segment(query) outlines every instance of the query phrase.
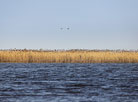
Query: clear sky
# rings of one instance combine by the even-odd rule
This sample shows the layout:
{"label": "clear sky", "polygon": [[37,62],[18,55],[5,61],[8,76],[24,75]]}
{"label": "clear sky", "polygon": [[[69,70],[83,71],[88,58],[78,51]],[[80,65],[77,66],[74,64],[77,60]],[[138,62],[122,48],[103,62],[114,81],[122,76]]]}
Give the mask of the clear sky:
{"label": "clear sky", "polygon": [[[25,48],[30,49],[41,49],[39,48],[48,49],[129,49],[138,49],[138,0],[0,0],[0,49],[8,49],[12,48],[23,49]],[[68,26],[71,29],[67,30]],[[59,28],[63,28],[62,30]]]}

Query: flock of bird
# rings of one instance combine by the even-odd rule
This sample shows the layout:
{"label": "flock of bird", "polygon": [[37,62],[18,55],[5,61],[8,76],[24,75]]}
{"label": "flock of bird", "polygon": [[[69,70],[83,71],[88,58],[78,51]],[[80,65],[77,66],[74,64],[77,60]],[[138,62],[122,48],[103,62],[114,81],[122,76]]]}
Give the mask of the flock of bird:
{"label": "flock of bird", "polygon": [[[65,29],[70,30],[69,26],[68,28]],[[62,30],[65,28],[60,28]]]}

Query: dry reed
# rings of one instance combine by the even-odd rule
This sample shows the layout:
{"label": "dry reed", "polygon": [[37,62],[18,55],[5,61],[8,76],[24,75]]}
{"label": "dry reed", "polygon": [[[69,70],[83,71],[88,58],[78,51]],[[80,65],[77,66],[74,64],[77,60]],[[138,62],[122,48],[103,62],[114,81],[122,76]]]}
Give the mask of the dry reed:
{"label": "dry reed", "polygon": [[2,51],[1,49],[0,54],[0,63],[138,63],[138,52],[136,51],[95,51],[79,50],[61,51],[49,51],[27,50],[8,50]]}

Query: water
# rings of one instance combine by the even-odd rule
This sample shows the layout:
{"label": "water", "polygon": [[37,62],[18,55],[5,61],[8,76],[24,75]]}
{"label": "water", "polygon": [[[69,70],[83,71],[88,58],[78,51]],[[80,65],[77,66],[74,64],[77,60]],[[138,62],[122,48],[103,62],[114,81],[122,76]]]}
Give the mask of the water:
{"label": "water", "polygon": [[138,64],[17,64],[13,63],[13,64],[8,63],[10,64],[1,63],[0,66],[0,102],[138,102]]}

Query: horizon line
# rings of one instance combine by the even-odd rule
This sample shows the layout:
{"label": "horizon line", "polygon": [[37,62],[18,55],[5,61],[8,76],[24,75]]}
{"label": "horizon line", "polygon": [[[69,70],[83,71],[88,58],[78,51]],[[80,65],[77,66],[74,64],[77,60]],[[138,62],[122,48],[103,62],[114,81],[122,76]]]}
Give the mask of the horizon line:
{"label": "horizon line", "polygon": [[15,48],[11,48],[9,49],[0,49],[0,51],[26,51],[24,50],[29,51],[138,51],[138,49],[45,49],[41,48],[37,49],[33,49],[23,48],[19,49]]}

